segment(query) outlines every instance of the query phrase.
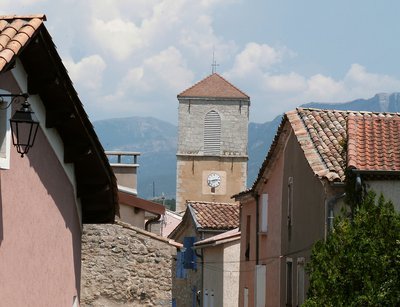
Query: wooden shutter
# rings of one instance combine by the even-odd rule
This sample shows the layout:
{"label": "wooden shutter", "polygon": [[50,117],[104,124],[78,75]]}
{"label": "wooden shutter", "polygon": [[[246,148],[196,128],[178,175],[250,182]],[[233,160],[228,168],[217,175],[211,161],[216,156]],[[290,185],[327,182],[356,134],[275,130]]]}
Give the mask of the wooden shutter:
{"label": "wooden shutter", "polygon": [[214,110],[207,113],[205,117],[204,128],[204,154],[209,155],[220,155],[221,139],[221,120],[219,114]]}

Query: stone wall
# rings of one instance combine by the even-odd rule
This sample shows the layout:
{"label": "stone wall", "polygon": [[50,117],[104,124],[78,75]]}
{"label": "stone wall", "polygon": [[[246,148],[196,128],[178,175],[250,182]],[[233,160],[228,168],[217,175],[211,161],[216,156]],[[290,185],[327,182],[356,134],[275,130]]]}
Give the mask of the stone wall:
{"label": "stone wall", "polygon": [[172,278],[173,266],[176,256],[176,247],[170,244],[169,240],[121,222],[115,224],[91,225],[84,225],[82,239],[82,269],[81,292],[81,306],[102,306],[106,307],[121,306],[171,306]]}
{"label": "stone wall", "polygon": [[178,139],[178,154],[204,155],[204,123],[205,115],[212,110],[217,111],[221,118],[221,156],[247,156],[248,130],[249,104],[249,100],[198,99],[200,100],[180,99],[179,102],[178,120],[179,124]]}

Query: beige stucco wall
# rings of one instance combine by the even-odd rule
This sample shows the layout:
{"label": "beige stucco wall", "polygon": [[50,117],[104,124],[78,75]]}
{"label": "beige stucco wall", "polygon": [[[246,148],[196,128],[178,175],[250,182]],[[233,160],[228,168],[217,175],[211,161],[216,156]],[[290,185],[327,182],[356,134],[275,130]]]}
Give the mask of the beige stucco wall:
{"label": "beige stucco wall", "polygon": [[[242,191],[246,188],[247,168],[247,158],[206,157],[200,156],[181,156],[177,155],[177,204],[176,211],[180,212],[185,210],[186,200],[199,200],[203,201],[232,203],[231,196]],[[211,173],[218,173],[221,177],[221,184],[215,190],[215,194],[207,184],[207,176]]]}
{"label": "beige stucco wall", "polygon": [[137,191],[137,165],[124,164],[120,164],[112,163],[111,165],[115,175],[116,176],[118,185],[126,187],[133,189]]}
{"label": "beige stucco wall", "polygon": [[120,218],[117,218],[122,221],[130,224],[136,227],[138,227],[144,229],[145,223],[145,211],[141,209],[122,204],[120,204]]}

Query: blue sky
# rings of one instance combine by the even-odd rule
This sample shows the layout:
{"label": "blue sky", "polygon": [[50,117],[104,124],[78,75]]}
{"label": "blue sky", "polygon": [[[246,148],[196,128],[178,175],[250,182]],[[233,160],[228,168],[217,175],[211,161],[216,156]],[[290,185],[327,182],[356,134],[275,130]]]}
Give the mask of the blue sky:
{"label": "blue sky", "polygon": [[251,97],[250,121],[265,122],[286,111],[306,102],[343,102],[358,98],[371,98],[375,93],[400,91],[400,72],[398,65],[400,50],[398,15],[400,8],[400,1],[353,0],[349,1],[293,0],[87,0],[1,0],[0,12],[4,14],[22,14],[45,13],[47,17],[46,27],[50,32],[91,120],[132,116],[151,116],[175,123],[177,119],[177,102],[176,95],[191,85],[210,74],[213,51],[218,65],[217,71]]}

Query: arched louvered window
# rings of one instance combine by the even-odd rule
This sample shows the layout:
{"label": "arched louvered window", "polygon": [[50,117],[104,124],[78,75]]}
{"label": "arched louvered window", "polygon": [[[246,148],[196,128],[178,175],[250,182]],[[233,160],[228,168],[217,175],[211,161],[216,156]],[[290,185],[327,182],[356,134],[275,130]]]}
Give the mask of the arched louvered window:
{"label": "arched louvered window", "polygon": [[209,155],[220,155],[221,137],[221,119],[219,115],[216,111],[212,110],[206,114],[205,118],[204,127],[204,154]]}

